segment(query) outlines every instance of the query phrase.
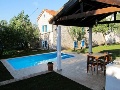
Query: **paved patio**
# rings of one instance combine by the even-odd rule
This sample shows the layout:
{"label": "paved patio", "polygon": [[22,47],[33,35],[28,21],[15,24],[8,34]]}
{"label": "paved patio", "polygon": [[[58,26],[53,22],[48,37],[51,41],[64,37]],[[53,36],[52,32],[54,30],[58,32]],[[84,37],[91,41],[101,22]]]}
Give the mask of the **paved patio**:
{"label": "paved patio", "polygon": [[87,58],[86,55],[79,54],[75,54],[75,58],[72,58],[68,60],[66,60],[62,62],[62,71],[58,72],[61,74],[64,76],[65,76],[75,81],[88,87],[94,90],[102,90],[103,88],[104,86],[105,88],[105,77],[103,72],[99,71],[99,72],[98,76],[96,72],[92,74],[91,72],[87,73],[86,62]]}
{"label": "paved patio", "polygon": [[[94,90],[102,90],[105,85],[105,77],[103,73],[103,71],[102,73],[101,70],[97,76],[96,72],[92,74],[91,72],[87,73],[86,70],[86,62],[87,58],[86,55],[73,53],[68,53],[70,54],[75,56],[76,57],[69,58],[65,60],[62,60],[62,71],[60,71],[58,72],[56,66],[56,62],[54,62],[54,70],[63,75],[64,76],[69,78],[72,79],[72,80],[84,85]],[[19,70],[14,70],[9,64],[9,63],[4,60],[2,62],[7,68],[15,79],[13,80],[6,81],[2,82],[0,82],[0,85],[8,83],[13,82],[26,78],[33,76],[40,75],[38,74],[46,73],[47,71],[47,64],[44,64],[32,67]]]}

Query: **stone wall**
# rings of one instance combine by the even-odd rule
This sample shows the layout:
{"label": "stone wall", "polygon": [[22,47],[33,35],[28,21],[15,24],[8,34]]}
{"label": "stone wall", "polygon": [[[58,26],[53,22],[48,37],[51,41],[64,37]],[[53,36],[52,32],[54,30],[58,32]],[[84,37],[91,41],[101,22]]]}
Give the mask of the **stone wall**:
{"label": "stone wall", "polygon": [[[112,32],[109,34],[105,36],[105,39],[104,38],[102,34],[103,33],[94,33],[93,31],[92,36],[92,42],[93,46],[97,45],[101,45],[105,43],[105,40],[106,39],[107,43],[120,43],[120,35],[118,35]],[[73,42],[74,42],[69,33],[69,31],[70,27],[66,26],[61,26],[61,48],[64,49],[72,49],[74,48],[73,44],[74,46]],[[43,40],[47,40],[49,44],[49,48],[52,49],[57,49],[57,29],[56,31],[57,26],[55,25],[53,25],[52,28],[52,32],[46,33],[47,34],[42,34],[41,37]],[[85,33],[85,38],[86,42],[85,40],[86,44],[85,42],[85,47],[88,47],[89,39],[89,34],[87,30],[88,30],[87,26],[85,29],[86,35]],[[78,44],[78,48],[80,48],[80,43],[81,43],[79,40]],[[53,37],[50,37],[51,36]]]}
{"label": "stone wall", "polygon": [[[105,40],[104,38],[102,33],[97,33],[93,32],[92,35],[92,40],[93,46],[97,45],[101,45],[106,43],[105,42],[106,39],[106,42],[109,44],[116,43],[120,43],[120,32],[119,34],[117,33],[111,32],[107,35],[105,35],[105,36]],[[89,40],[88,42],[89,34],[87,30],[89,28],[85,28],[87,29],[84,31],[86,31],[86,35],[85,36],[87,41],[86,41],[88,44]]]}
{"label": "stone wall", "polygon": [[[62,49],[66,49],[73,48],[73,41],[69,33],[69,27],[65,26],[61,26],[61,45]],[[53,47],[56,48],[57,42],[57,34],[56,25],[54,25],[53,28],[53,34],[54,32],[53,37],[53,43],[54,41]]]}
{"label": "stone wall", "polygon": [[[102,33],[94,33],[93,31],[92,36],[92,42],[93,46],[97,45],[101,45],[104,44],[105,41],[103,37]],[[88,45],[89,41],[89,33],[87,31],[85,37],[86,37],[86,41],[87,45],[86,46]]]}

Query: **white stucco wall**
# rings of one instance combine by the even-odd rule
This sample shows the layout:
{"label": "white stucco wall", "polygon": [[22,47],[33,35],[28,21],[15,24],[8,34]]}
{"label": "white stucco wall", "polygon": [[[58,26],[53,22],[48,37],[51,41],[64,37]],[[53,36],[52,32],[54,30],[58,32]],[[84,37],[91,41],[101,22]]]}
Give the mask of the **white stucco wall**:
{"label": "white stucco wall", "polygon": [[49,21],[52,16],[53,15],[51,15],[45,11],[43,12],[45,13],[43,13],[38,21],[38,26],[40,30],[41,35],[42,34],[46,32],[42,32],[42,25],[47,25],[48,32],[51,32],[52,30],[52,26],[53,25],[49,24],[48,20]]}
{"label": "white stucco wall", "polygon": [[[50,17],[51,19],[52,17],[53,16],[45,11],[41,14],[41,16],[38,21],[38,26],[40,30],[42,40],[47,41],[50,46],[53,44],[53,35],[52,24],[49,24]],[[44,25],[47,25],[47,32],[43,32],[42,29],[43,24]]]}

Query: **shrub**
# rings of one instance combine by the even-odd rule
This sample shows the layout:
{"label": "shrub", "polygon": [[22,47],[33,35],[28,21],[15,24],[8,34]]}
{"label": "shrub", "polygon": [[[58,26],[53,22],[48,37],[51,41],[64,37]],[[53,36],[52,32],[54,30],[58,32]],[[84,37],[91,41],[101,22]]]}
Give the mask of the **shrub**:
{"label": "shrub", "polygon": [[85,49],[86,48],[77,50],[78,55],[80,53],[85,53]]}

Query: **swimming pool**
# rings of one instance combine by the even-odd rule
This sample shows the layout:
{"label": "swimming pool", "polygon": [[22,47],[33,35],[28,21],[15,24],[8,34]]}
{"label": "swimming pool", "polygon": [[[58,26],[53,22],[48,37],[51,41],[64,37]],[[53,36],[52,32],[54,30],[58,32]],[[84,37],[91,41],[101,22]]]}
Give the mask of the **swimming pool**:
{"label": "swimming pool", "polygon": [[[50,53],[41,54],[26,56],[22,57],[14,58],[7,59],[7,62],[16,70],[17,70],[30,67],[33,66],[34,66],[45,63],[52,61],[53,62],[57,60],[57,52],[54,52]],[[63,61],[64,59],[74,57],[73,55],[65,54],[66,53],[61,53],[61,57]]]}

